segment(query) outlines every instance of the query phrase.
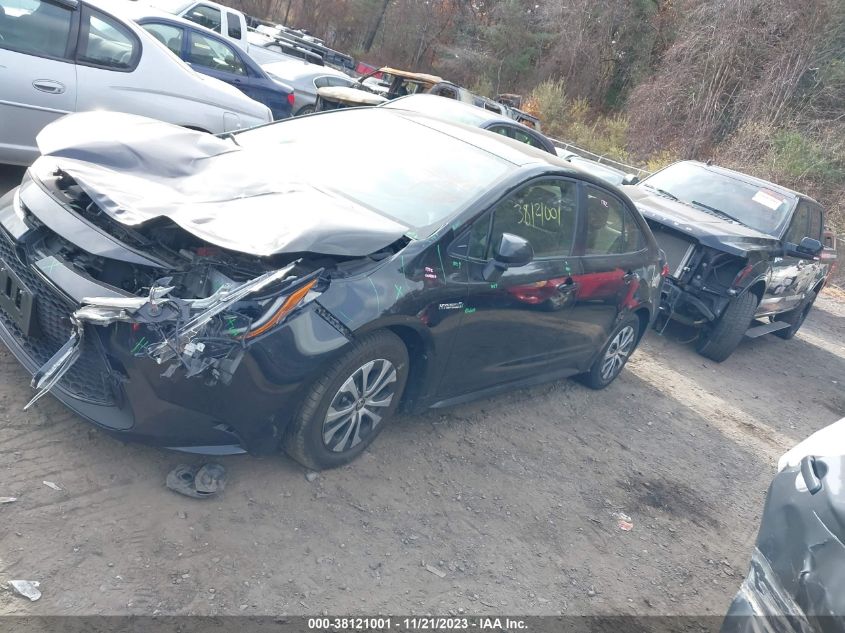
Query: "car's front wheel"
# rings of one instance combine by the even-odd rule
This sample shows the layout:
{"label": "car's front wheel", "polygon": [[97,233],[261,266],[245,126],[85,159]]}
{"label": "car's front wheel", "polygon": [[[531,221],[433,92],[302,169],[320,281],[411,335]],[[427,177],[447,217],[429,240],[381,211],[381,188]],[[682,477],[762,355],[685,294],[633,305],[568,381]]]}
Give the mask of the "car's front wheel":
{"label": "car's front wheel", "polygon": [[641,325],[640,320],[636,315],[630,315],[617,325],[591,367],[589,371],[579,376],[580,380],[587,386],[593,389],[602,389],[608,386],[620,373],[639,342]]}
{"label": "car's front wheel", "polygon": [[312,385],[299,412],[286,431],[284,441],[284,449],[294,459],[309,468],[322,469],[340,466],[353,460],[371,444],[398,408],[408,375],[408,355],[404,343],[394,334],[387,331],[379,331],[364,336],[355,342],[350,350],[335,363],[329,371]]}
{"label": "car's front wheel", "polygon": [[713,324],[707,327],[700,333],[697,345],[697,350],[699,354],[717,362],[721,362],[727,359],[739,345],[745,333],[749,329],[759,304],[758,297],[750,292],[745,292],[732,300],[727,306],[718,320]]}
{"label": "car's front wheel", "polygon": [[811,309],[816,298],[816,292],[810,291],[800,306],[790,311],[773,317],[775,321],[788,323],[790,327],[774,331],[775,335],[783,339],[788,340],[793,338],[801,327]]}

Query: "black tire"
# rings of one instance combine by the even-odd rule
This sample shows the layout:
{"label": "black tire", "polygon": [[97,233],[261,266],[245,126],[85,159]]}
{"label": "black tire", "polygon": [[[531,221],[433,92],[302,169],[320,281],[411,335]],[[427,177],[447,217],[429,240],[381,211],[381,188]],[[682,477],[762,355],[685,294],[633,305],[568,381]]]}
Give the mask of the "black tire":
{"label": "black tire", "polygon": [[[327,372],[312,384],[298,413],[286,430],[283,442],[286,452],[296,461],[309,468],[316,470],[336,467],[350,462],[367,448],[390,420],[399,405],[408,375],[408,352],[400,338],[390,332],[382,330],[368,334],[355,341],[352,346]],[[371,370],[379,372],[386,367],[385,360],[395,371],[395,380],[374,391],[368,400],[366,386],[355,378],[365,381]],[[341,406],[334,420],[328,421],[329,406]],[[387,405],[373,405],[377,401],[384,402],[388,389],[392,389],[392,397]],[[344,390],[349,381],[353,382],[355,396],[351,390]],[[331,435],[329,442],[324,439],[324,432]],[[349,413],[339,415],[350,406]],[[385,381],[391,376],[388,368]],[[371,368],[362,373],[369,363]]]}
{"label": "black tire", "polygon": [[699,354],[717,362],[721,362],[727,359],[736,349],[750,326],[759,303],[759,299],[753,294],[748,291],[737,297],[728,304],[718,321],[702,330],[699,336],[696,348]]}
{"label": "black tire", "polygon": [[629,315],[615,327],[590,369],[586,372],[577,376],[579,380],[591,389],[600,390],[611,384],[621,372],[631,355],[635,351],[640,339],[641,321],[636,315]]}
{"label": "black tire", "polygon": [[812,307],[816,297],[815,291],[810,291],[800,306],[790,311],[775,316],[774,320],[780,322],[785,322],[790,324],[789,328],[775,331],[774,334],[785,340],[792,339],[802,326],[808,314]]}
{"label": "black tire", "polygon": [[312,113],[316,110],[314,105],[305,105],[295,112],[294,116],[301,116]]}

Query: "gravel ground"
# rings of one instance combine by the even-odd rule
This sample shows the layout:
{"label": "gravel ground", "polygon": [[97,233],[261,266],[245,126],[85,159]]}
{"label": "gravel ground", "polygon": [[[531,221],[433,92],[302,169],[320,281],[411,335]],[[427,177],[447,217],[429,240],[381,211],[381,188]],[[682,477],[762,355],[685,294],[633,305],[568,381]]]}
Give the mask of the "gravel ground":
{"label": "gravel ground", "polygon": [[[703,615],[724,613],[746,569],[767,488],[779,454],[812,432],[845,415],[845,295],[825,292],[797,338],[787,342],[770,336],[747,342],[726,362],[718,365],[695,354],[688,331],[677,327],[662,337],[651,332],[621,377],[603,393],[564,381],[421,416],[398,418],[357,462],[308,481],[302,468],[285,457],[227,457],[230,484],[221,496],[201,502],[176,495],[162,485],[167,471],[179,462],[200,463],[203,459],[119,442],[89,426],[48,396],[27,413],[21,409],[30,397],[29,376],[5,350],[0,348],[0,495],[19,498],[0,507],[0,583],[13,578],[40,580],[43,597],[33,604],[0,589],[0,614],[181,614],[458,613]],[[634,529],[620,530],[619,512],[629,516]],[[0,181],[16,179],[0,169]]]}

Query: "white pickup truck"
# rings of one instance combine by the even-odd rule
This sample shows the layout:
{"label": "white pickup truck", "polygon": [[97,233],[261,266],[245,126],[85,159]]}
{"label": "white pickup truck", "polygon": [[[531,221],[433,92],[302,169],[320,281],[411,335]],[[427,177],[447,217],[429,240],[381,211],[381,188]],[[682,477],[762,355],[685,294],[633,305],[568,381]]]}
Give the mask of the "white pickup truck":
{"label": "white pickup truck", "polygon": [[279,43],[275,38],[263,33],[248,30],[245,15],[239,11],[215,2],[200,0],[139,0],[165,12],[182,17],[216,32],[244,50],[260,65],[287,60],[294,57],[321,65],[323,64],[322,56],[297,46],[293,43]]}
{"label": "white pickup truck", "polygon": [[250,52],[246,19],[243,13],[215,2],[191,0],[146,0],[146,3],[167,12],[187,19],[216,32],[234,43],[244,50]]}

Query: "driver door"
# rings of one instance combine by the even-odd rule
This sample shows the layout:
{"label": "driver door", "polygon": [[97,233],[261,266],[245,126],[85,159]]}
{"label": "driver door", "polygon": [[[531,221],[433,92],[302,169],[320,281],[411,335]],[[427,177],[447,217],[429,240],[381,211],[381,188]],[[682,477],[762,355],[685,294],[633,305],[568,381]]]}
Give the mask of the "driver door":
{"label": "driver door", "polygon": [[[441,400],[505,384],[547,376],[554,373],[566,375],[578,370],[572,353],[581,334],[570,322],[576,286],[574,279],[581,271],[578,258],[571,257],[577,230],[578,185],[576,181],[560,178],[541,178],[524,185],[504,198],[478,219],[449,247],[453,262],[467,268],[468,293],[463,309],[464,314],[438,394]],[[509,233],[527,240],[534,250],[534,260],[527,265],[509,268],[497,279],[484,279],[484,269],[495,254],[503,233]]]}
{"label": "driver door", "polygon": [[[805,295],[811,288],[819,272],[818,262],[784,254],[772,261],[772,277],[758,311],[758,315],[788,311],[800,305]],[[799,244],[804,237],[812,237],[821,241],[821,231],[820,220],[810,221],[820,213],[811,207],[807,201],[801,200],[797,206],[782,243]],[[815,227],[815,234],[811,234],[811,227]]]}

